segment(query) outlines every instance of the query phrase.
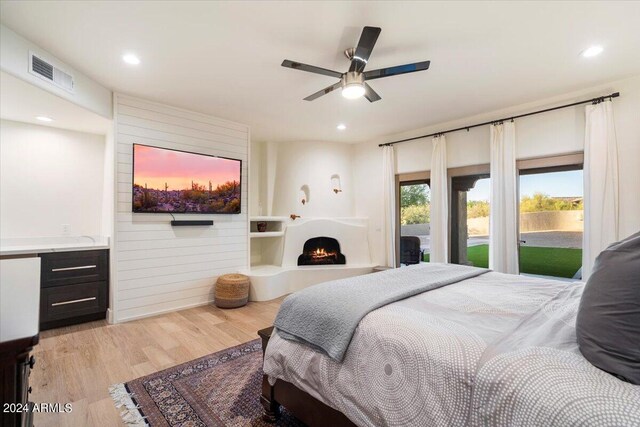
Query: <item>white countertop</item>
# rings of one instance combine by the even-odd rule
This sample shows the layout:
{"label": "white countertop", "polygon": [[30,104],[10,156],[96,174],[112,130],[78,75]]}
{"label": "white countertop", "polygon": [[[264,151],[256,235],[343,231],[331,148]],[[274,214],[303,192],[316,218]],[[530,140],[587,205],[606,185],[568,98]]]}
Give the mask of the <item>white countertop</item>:
{"label": "white countertop", "polygon": [[71,236],[69,237],[53,237],[31,238],[13,238],[0,240],[0,256],[33,254],[55,252],[61,252],[83,250],[109,249],[109,238],[100,236]]}

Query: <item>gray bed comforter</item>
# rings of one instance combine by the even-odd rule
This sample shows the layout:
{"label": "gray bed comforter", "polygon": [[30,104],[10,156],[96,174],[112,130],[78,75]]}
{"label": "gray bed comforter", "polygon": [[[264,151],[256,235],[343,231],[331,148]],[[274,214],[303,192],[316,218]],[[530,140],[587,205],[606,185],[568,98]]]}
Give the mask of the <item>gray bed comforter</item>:
{"label": "gray bed comforter", "polygon": [[594,367],[578,351],[575,334],[575,317],[584,284],[517,276],[491,272],[406,298],[371,311],[359,322],[343,361],[338,363],[323,352],[301,343],[281,338],[276,331],[265,352],[264,370],[272,382],[282,378],[346,415],[359,426],[640,426],[640,387],[626,383]]}
{"label": "gray bed comforter", "polygon": [[490,270],[466,266],[428,263],[410,266],[396,270],[389,270],[373,275],[361,276],[327,282],[304,289],[287,297],[281,306],[274,323],[281,337],[309,345],[323,352],[336,361],[342,361],[356,328],[363,317],[375,309],[415,295],[486,273]]}

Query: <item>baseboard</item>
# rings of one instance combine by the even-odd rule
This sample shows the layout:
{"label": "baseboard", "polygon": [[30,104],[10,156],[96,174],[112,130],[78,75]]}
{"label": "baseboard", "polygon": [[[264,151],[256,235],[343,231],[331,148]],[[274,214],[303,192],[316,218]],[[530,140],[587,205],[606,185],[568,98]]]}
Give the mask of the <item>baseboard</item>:
{"label": "baseboard", "polygon": [[110,324],[114,324],[115,322],[114,317],[114,313],[112,309],[110,308],[108,308],[106,318],[108,323]]}
{"label": "baseboard", "polygon": [[215,300],[211,299],[204,302],[195,303],[173,308],[155,311],[153,312],[129,317],[115,320],[115,314],[113,323],[123,323],[140,319],[156,316],[172,312],[179,311],[191,308],[213,304]]}

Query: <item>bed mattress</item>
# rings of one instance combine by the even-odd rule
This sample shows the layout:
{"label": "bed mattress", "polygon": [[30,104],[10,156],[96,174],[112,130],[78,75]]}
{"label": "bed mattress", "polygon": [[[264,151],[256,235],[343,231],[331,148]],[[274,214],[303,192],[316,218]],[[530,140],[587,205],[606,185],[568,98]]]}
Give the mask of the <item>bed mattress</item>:
{"label": "bed mattress", "polygon": [[277,379],[286,381],[345,414],[358,426],[557,426],[582,425],[615,426],[640,426],[640,386],[634,386],[594,367],[578,351],[575,334],[575,318],[584,284],[502,274],[492,272],[402,300],[372,311],[361,320],[354,334],[344,359],[341,363],[303,344],[281,338],[275,331],[265,352],[264,370],[272,383]]}

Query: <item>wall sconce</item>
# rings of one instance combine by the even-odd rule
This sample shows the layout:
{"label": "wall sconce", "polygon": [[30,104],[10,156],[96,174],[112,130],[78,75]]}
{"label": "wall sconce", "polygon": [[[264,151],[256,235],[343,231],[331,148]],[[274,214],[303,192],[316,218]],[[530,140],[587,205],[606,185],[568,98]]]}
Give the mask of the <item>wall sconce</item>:
{"label": "wall sconce", "polygon": [[332,191],[336,194],[342,192],[340,177],[338,174],[333,174],[331,177]]}
{"label": "wall sconce", "polygon": [[309,186],[305,184],[300,187],[299,194],[299,201],[304,205],[309,202],[310,196]]}

